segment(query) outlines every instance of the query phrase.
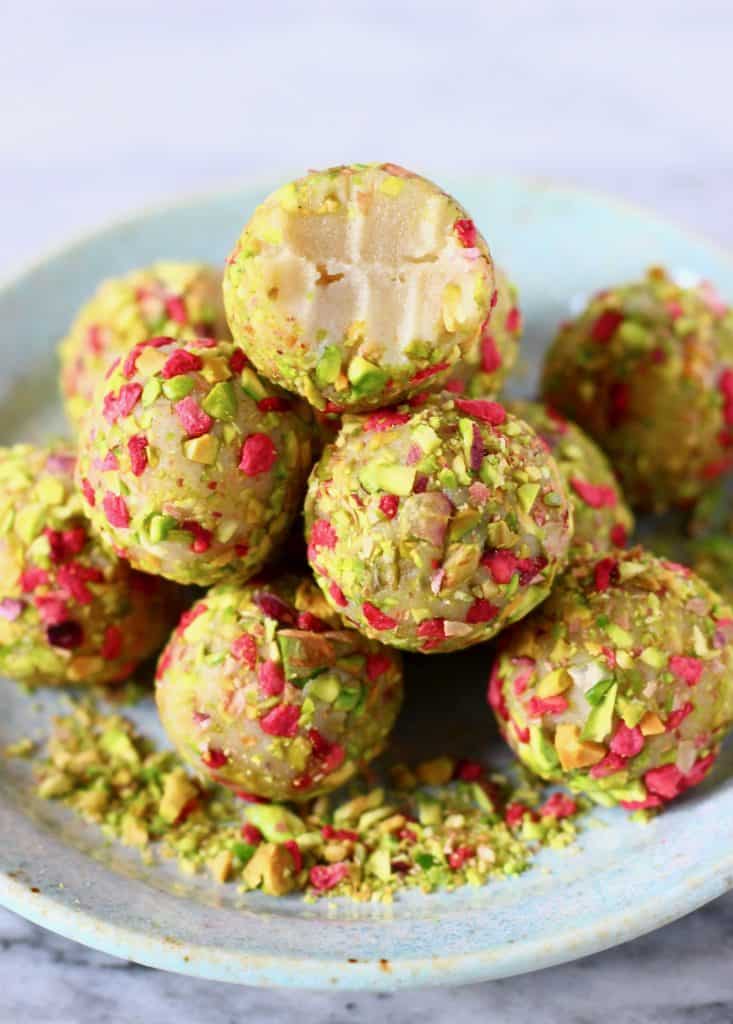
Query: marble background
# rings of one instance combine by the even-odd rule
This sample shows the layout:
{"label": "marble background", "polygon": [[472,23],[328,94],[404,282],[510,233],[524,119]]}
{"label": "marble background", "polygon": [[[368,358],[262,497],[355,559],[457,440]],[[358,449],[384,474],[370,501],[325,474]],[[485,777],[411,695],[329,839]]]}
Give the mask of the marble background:
{"label": "marble background", "polygon": [[[16,2],[0,8],[0,181],[0,273],[12,273],[44,249],[133,208],[252,177],[283,177],[306,166],[365,159],[391,159],[433,175],[501,171],[566,180],[637,200],[733,246],[733,134],[730,130],[730,98],[733,93],[733,7],[728,0],[543,0],[420,2],[244,2],[164,0]],[[733,1020],[733,894],[678,923],[618,949],[533,975],[463,989],[389,995],[282,993],[241,989],[159,973],[83,949],[0,910],[0,1021],[100,1024],[134,1021],[221,1024],[245,1020],[283,1022],[296,1014],[305,1022],[523,1022],[538,1015],[543,1024],[579,1024],[613,1017],[614,1024],[715,1024]]]}

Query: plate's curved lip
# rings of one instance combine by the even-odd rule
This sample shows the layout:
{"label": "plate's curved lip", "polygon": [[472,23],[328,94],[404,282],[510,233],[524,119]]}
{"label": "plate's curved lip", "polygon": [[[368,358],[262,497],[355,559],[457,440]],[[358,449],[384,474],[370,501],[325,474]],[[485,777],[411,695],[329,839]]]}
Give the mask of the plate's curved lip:
{"label": "plate's curved lip", "polygon": [[526,940],[497,949],[440,957],[370,961],[264,956],[254,956],[146,936],[124,926],[101,921],[89,912],[71,908],[39,892],[29,902],[27,885],[0,872],[0,904],[30,921],[97,950],[155,968],[209,980],[266,987],[286,987],[328,990],[394,990],[428,985],[462,985],[523,974],[596,953],[656,930],[690,913],[733,888],[733,853],[706,870],[705,878],[689,880],[679,896],[660,913],[653,900],[607,918],[602,929],[593,924],[565,933],[554,942]]}
{"label": "plate's curved lip", "polygon": [[[91,912],[70,906],[46,893],[29,891],[27,884],[0,869],[0,904],[29,921],[102,952],[156,968],[210,980],[267,987],[297,987],[327,990],[344,989],[392,990],[423,985],[467,984],[530,972],[601,951],[640,936],[680,918],[733,889],[733,848],[729,855],[706,867],[704,874],[690,879],[661,912],[652,900],[606,918],[601,928],[595,923],[568,931],[553,941],[528,939],[476,952],[426,958],[395,958],[390,961],[340,960],[333,958],[253,955],[145,935],[129,927],[98,918]],[[51,247],[38,258],[0,279],[0,291],[11,290],[29,274],[74,250],[147,217],[235,196],[240,191],[271,188],[273,178],[259,177],[232,182],[232,187],[198,191],[170,202],[147,205]],[[547,178],[504,174],[483,176],[474,174],[454,178],[452,184],[471,186],[492,182],[525,186],[529,190],[575,194],[650,223],[664,225],[716,252],[719,259],[733,264],[733,253],[716,240],[634,203],[602,191]]]}

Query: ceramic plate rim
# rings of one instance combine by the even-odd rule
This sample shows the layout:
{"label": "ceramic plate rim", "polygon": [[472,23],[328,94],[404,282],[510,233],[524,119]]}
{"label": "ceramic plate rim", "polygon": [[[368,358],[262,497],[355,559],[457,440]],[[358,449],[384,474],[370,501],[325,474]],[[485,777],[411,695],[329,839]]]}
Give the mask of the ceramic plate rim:
{"label": "ceramic plate rim", "polygon": [[[237,984],[253,984],[263,987],[295,987],[334,990],[338,988],[389,990],[426,985],[464,984],[520,974],[551,966],[604,950],[652,931],[682,917],[733,889],[733,851],[705,867],[703,875],[683,887],[660,911],[648,902],[606,918],[600,931],[596,922],[565,932],[553,941],[525,939],[501,947],[443,957],[393,959],[388,971],[380,962],[360,961],[346,964],[335,958],[252,955],[146,936],[136,929],[95,916],[95,912],[71,908],[50,894],[30,891],[26,883],[0,870],[0,905],[34,923],[100,951],[152,967],[186,975]],[[42,255],[0,277],[0,293],[10,290],[30,274],[102,237],[150,217],[224,199],[246,190],[269,188],[273,178],[259,176],[241,179],[227,187],[196,191],[171,201],[147,204],[45,249]],[[717,253],[717,257],[733,265],[733,253],[715,239],[617,195],[551,178],[504,174],[490,175],[472,174],[454,178],[451,183],[468,187],[496,182],[577,195],[653,225],[664,225]],[[283,981],[283,967],[289,967],[288,981]]]}

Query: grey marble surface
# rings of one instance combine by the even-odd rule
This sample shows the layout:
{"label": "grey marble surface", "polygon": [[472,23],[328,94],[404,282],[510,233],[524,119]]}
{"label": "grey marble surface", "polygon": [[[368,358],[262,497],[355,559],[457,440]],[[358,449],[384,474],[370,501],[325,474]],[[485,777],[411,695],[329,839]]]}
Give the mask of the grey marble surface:
{"label": "grey marble surface", "polygon": [[[0,273],[12,273],[46,248],[136,207],[190,192],[344,160],[383,158],[405,163],[432,175],[500,171],[560,178],[646,204],[729,245],[733,244],[733,140],[729,115],[733,81],[733,8],[728,0],[547,0],[407,2],[389,0],[244,3],[138,0],[94,2],[38,0],[33,4],[0,4],[0,37],[3,41],[0,99]],[[612,1019],[615,1024],[716,1024],[733,1020],[733,894],[652,935],[581,961],[516,979],[452,990],[384,995],[281,993],[242,989],[159,973],[97,954],[0,911],[0,1023],[107,1024],[132,1021],[222,1024],[299,1018],[305,1022],[526,1022],[574,1024]]]}
{"label": "grey marble surface", "polygon": [[607,1020],[617,1024],[725,1024],[733,1019],[733,893],[672,925],[621,947],[568,964],[521,977],[455,989],[431,989],[393,994],[280,992],[244,988],[161,973],[100,954],[50,934],[7,913],[0,912],[0,1020],[28,1024],[132,1024],[241,1024],[245,1021],[261,1024],[281,1024],[296,1019],[306,1024],[448,1024],[527,1024],[588,1024]]}

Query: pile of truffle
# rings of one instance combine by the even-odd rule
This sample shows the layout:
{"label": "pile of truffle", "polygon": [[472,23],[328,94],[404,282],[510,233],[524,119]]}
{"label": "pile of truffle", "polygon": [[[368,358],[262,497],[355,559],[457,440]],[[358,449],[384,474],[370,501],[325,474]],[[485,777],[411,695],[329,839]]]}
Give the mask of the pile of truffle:
{"label": "pile of truffle", "polygon": [[[733,462],[733,317],[709,287],[683,289],[657,268],[642,281],[598,293],[575,321],[563,325],[546,358],[542,403],[496,401],[517,354],[521,324],[516,294],[466,210],[433,184],[393,164],[343,166],[307,176],[276,191],[255,211],[228,259],[223,281],[208,267],[164,263],[105,283],[77,317],[61,347],[62,391],[79,447],[5,449],[0,456],[0,670],[31,685],[110,683],[124,679],[168,638],[157,668],[156,696],[162,722],[176,749],[198,773],[256,799],[304,801],[342,785],[384,748],[403,698],[400,650],[433,655],[460,650],[500,636],[498,648],[485,647],[489,702],[509,745],[534,773],[612,806],[656,808],[702,780],[733,718],[733,612],[709,585],[687,568],[626,545],[634,527],[630,505],[653,510],[694,502]],[[185,611],[191,585],[210,588]]]}

